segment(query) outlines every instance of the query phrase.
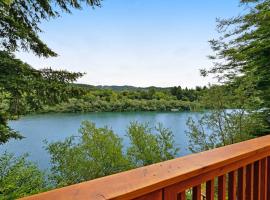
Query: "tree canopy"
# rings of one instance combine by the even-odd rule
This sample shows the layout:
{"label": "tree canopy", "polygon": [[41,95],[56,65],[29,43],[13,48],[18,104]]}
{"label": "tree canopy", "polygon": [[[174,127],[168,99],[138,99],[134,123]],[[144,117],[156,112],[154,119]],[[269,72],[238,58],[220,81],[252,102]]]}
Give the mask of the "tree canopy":
{"label": "tree canopy", "polygon": [[257,95],[264,100],[264,106],[269,107],[270,103],[270,57],[270,0],[243,0],[241,5],[246,7],[244,14],[228,19],[219,19],[217,28],[221,36],[219,39],[210,40],[210,44],[215,54],[208,57],[214,60],[214,67],[209,70],[202,70],[202,74],[205,75],[211,73],[215,74],[221,81],[245,84],[247,88],[253,87],[259,92]]}
{"label": "tree canopy", "polygon": [[[248,139],[252,137],[264,135],[269,133],[270,122],[269,118],[270,98],[270,6],[270,0],[242,0],[241,5],[246,8],[241,15],[227,19],[218,19],[218,30],[220,34],[220,38],[211,40],[210,44],[214,52],[209,58],[213,60],[214,66],[209,70],[202,70],[202,75],[214,74],[223,85],[222,87],[212,87],[206,94],[204,101],[214,107],[213,111],[205,115],[197,121],[190,119],[187,123],[189,130],[187,133],[190,139],[190,150],[198,152]],[[223,106],[229,103],[238,109],[230,111],[226,111]]]}
{"label": "tree canopy", "polygon": [[0,107],[2,108],[0,112],[0,144],[5,142],[12,138],[21,138],[18,134],[11,130],[7,125],[7,121],[13,118],[39,109],[44,105],[52,105],[66,100],[71,96],[80,95],[81,90],[69,84],[73,82],[83,75],[82,73],[75,73],[62,70],[56,71],[49,68],[45,69],[37,70],[33,68],[29,65],[16,58],[11,54],[6,52],[0,51],[0,100],[1,98]]}
{"label": "tree canopy", "polygon": [[77,183],[116,173],[134,168],[151,164],[175,158],[179,152],[178,146],[174,141],[174,135],[169,129],[165,128],[160,124],[157,127],[153,128],[146,124],[141,124],[137,122],[132,122],[127,129],[126,135],[130,142],[126,149],[124,148],[123,141],[114,131],[107,127],[98,128],[95,124],[89,121],[83,121],[79,130],[79,136],[70,137],[63,141],[51,143],[46,147],[51,157],[51,174],[50,178],[55,186],[59,187]]}

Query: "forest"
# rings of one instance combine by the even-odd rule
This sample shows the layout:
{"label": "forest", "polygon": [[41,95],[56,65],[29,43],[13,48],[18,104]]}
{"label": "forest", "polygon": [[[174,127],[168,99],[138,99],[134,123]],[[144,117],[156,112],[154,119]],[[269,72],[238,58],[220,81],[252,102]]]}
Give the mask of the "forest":
{"label": "forest", "polygon": [[202,106],[199,101],[199,96],[203,94],[207,89],[206,87],[202,88],[198,87],[195,89],[183,89],[179,86],[170,88],[157,88],[153,87],[145,88],[139,88],[132,90],[114,90],[109,88],[105,89],[100,89],[93,86],[92,85],[92,89],[88,89],[84,88],[84,94],[77,97],[70,97],[67,101],[57,104],[53,106],[44,106],[39,112],[43,113],[50,112],[62,112],[66,113],[71,112],[104,112],[147,111],[192,111],[201,109]]}
{"label": "forest", "polygon": [[[102,6],[102,1],[96,0],[85,1],[69,0],[44,1],[36,0],[31,1],[17,0],[0,0],[0,146],[12,140],[21,140],[24,136],[9,126],[9,121],[17,119],[24,115],[39,113],[115,112],[136,111],[162,111],[166,112],[211,110],[196,121],[191,118],[186,122],[189,129],[186,133],[189,139],[189,148],[191,152],[199,152],[235,143],[268,134],[270,129],[270,0],[243,0],[239,2],[245,11],[240,15],[226,19],[217,19],[218,38],[208,41],[213,53],[207,57],[214,63],[211,68],[201,69],[201,76],[214,75],[218,84],[193,88],[183,88],[179,86],[165,88],[155,87],[139,88],[127,86],[95,86],[78,84],[77,80],[84,75],[84,72],[72,72],[65,70],[54,70],[50,67],[41,69],[30,65],[17,58],[15,54],[19,50],[33,53],[37,56],[46,58],[58,56],[56,52],[47,45],[39,36],[41,32],[40,24],[43,19],[49,21],[64,14],[70,14],[75,9],[82,9],[82,4],[87,4],[91,9]],[[81,125],[79,138],[69,137],[63,142],[46,143],[45,147],[50,156],[51,166],[48,173],[40,170],[37,165],[27,159],[27,155],[17,156],[7,152],[0,153],[0,199],[13,199],[88,180],[170,159],[175,158],[179,149],[173,140],[174,136],[171,130],[166,128],[166,124],[157,124],[155,128],[150,127],[146,124],[131,122],[126,131],[126,136],[130,142],[129,146],[124,151],[123,140],[114,131],[107,127],[97,127],[93,122],[85,121]],[[209,131],[205,131],[204,127],[208,127]]]}

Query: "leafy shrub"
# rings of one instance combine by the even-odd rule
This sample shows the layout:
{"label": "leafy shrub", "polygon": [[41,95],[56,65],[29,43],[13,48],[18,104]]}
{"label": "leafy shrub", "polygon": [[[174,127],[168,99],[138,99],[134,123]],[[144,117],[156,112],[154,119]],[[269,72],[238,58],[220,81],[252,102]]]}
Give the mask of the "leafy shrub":
{"label": "leafy shrub", "polygon": [[17,158],[11,154],[5,153],[0,156],[0,199],[14,199],[28,195],[34,194],[49,189],[47,180],[46,182],[45,174],[39,170],[37,166],[31,162],[27,161],[27,155],[22,156]]}
{"label": "leafy shrub", "polygon": [[63,186],[76,183],[116,173],[130,169],[174,158],[177,154],[179,150],[173,142],[173,136],[172,132],[164,128],[160,125],[154,130],[150,128],[147,124],[131,123],[128,128],[127,135],[130,140],[130,146],[128,146],[126,151],[124,150],[121,138],[117,135],[108,127],[98,128],[92,123],[84,120],[79,131],[80,135],[67,138],[64,142],[56,142],[48,145],[47,149],[51,156],[52,172],[50,177],[56,186]]}

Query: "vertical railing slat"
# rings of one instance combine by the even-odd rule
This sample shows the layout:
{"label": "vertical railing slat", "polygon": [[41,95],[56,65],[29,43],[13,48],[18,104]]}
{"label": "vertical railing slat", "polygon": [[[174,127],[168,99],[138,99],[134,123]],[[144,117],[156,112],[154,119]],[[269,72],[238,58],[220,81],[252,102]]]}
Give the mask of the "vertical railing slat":
{"label": "vertical railing slat", "polygon": [[260,180],[261,178],[260,183],[260,199],[262,200],[266,200],[267,197],[266,197],[267,184],[266,186],[267,182],[266,180],[267,176],[267,159],[265,158],[263,159],[261,159],[261,167]]}
{"label": "vertical railing slat", "polygon": [[214,200],[214,190],[215,192],[214,183],[214,179],[212,180],[210,180],[206,182],[206,200]]}
{"label": "vertical railing slat", "polygon": [[201,185],[200,185],[193,187],[192,190],[192,200],[201,200]]}
{"label": "vertical railing slat", "polygon": [[246,169],[247,168],[243,167],[238,169],[238,174],[237,172],[238,176],[237,189],[237,192],[238,200],[246,200],[245,196],[246,182]]}
{"label": "vertical railing slat", "polygon": [[[186,192],[185,191],[180,193],[177,195],[177,200],[186,200]],[[167,200],[167,199],[166,198],[166,200]]]}
{"label": "vertical railing slat", "polygon": [[164,192],[163,197],[164,200],[178,200],[180,199],[179,194],[175,191],[168,187],[166,188],[164,188]]}
{"label": "vertical railing slat", "polygon": [[226,175],[221,175],[223,176],[219,176],[218,179],[218,200],[226,200]]}
{"label": "vertical railing slat", "polygon": [[229,173],[228,189],[228,199],[231,200],[236,200],[236,173],[237,172],[233,171]]}
{"label": "vertical railing slat", "polygon": [[253,192],[253,199],[255,200],[259,200],[260,198],[260,176],[261,166],[260,168],[261,163],[260,161],[256,161],[255,163],[254,161],[254,177]]}
{"label": "vertical railing slat", "polygon": [[270,156],[268,157],[267,158],[267,200],[270,200]]}
{"label": "vertical railing slat", "polygon": [[254,165],[252,164],[250,164],[246,166],[246,200],[252,200],[253,198],[253,187],[254,189],[253,185],[254,175],[254,169],[253,171]]}

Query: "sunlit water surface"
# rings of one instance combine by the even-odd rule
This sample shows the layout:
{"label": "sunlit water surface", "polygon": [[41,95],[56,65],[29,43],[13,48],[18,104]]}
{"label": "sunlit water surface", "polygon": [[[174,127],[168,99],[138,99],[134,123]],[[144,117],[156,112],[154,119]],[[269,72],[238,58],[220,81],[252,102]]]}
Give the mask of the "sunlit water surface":
{"label": "sunlit water surface", "polygon": [[45,146],[44,139],[49,142],[62,141],[67,137],[73,135],[78,135],[78,130],[82,121],[89,120],[95,123],[99,127],[107,126],[113,129],[113,131],[123,138],[124,146],[127,146],[129,142],[125,136],[128,125],[133,121],[142,122],[142,123],[147,122],[152,127],[156,126],[158,123],[162,123],[165,127],[170,129],[173,133],[175,137],[175,142],[181,149],[179,156],[188,154],[188,139],[185,133],[187,129],[186,121],[191,116],[194,120],[198,119],[202,113],[196,112],[171,112],[167,113],[161,112],[140,112],[108,113],[104,112],[104,113],[71,114],[49,114],[26,116],[14,121],[10,121],[9,124],[12,128],[20,132],[25,138],[21,140],[12,140],[5,144],[0,146],[0,155],[5,151],[13,153],[16,155],[21,155],[25,153],[29,153],[29,159],[37,163],[41,169],[48,169],[50,165],[50,157],[44,147]]}

